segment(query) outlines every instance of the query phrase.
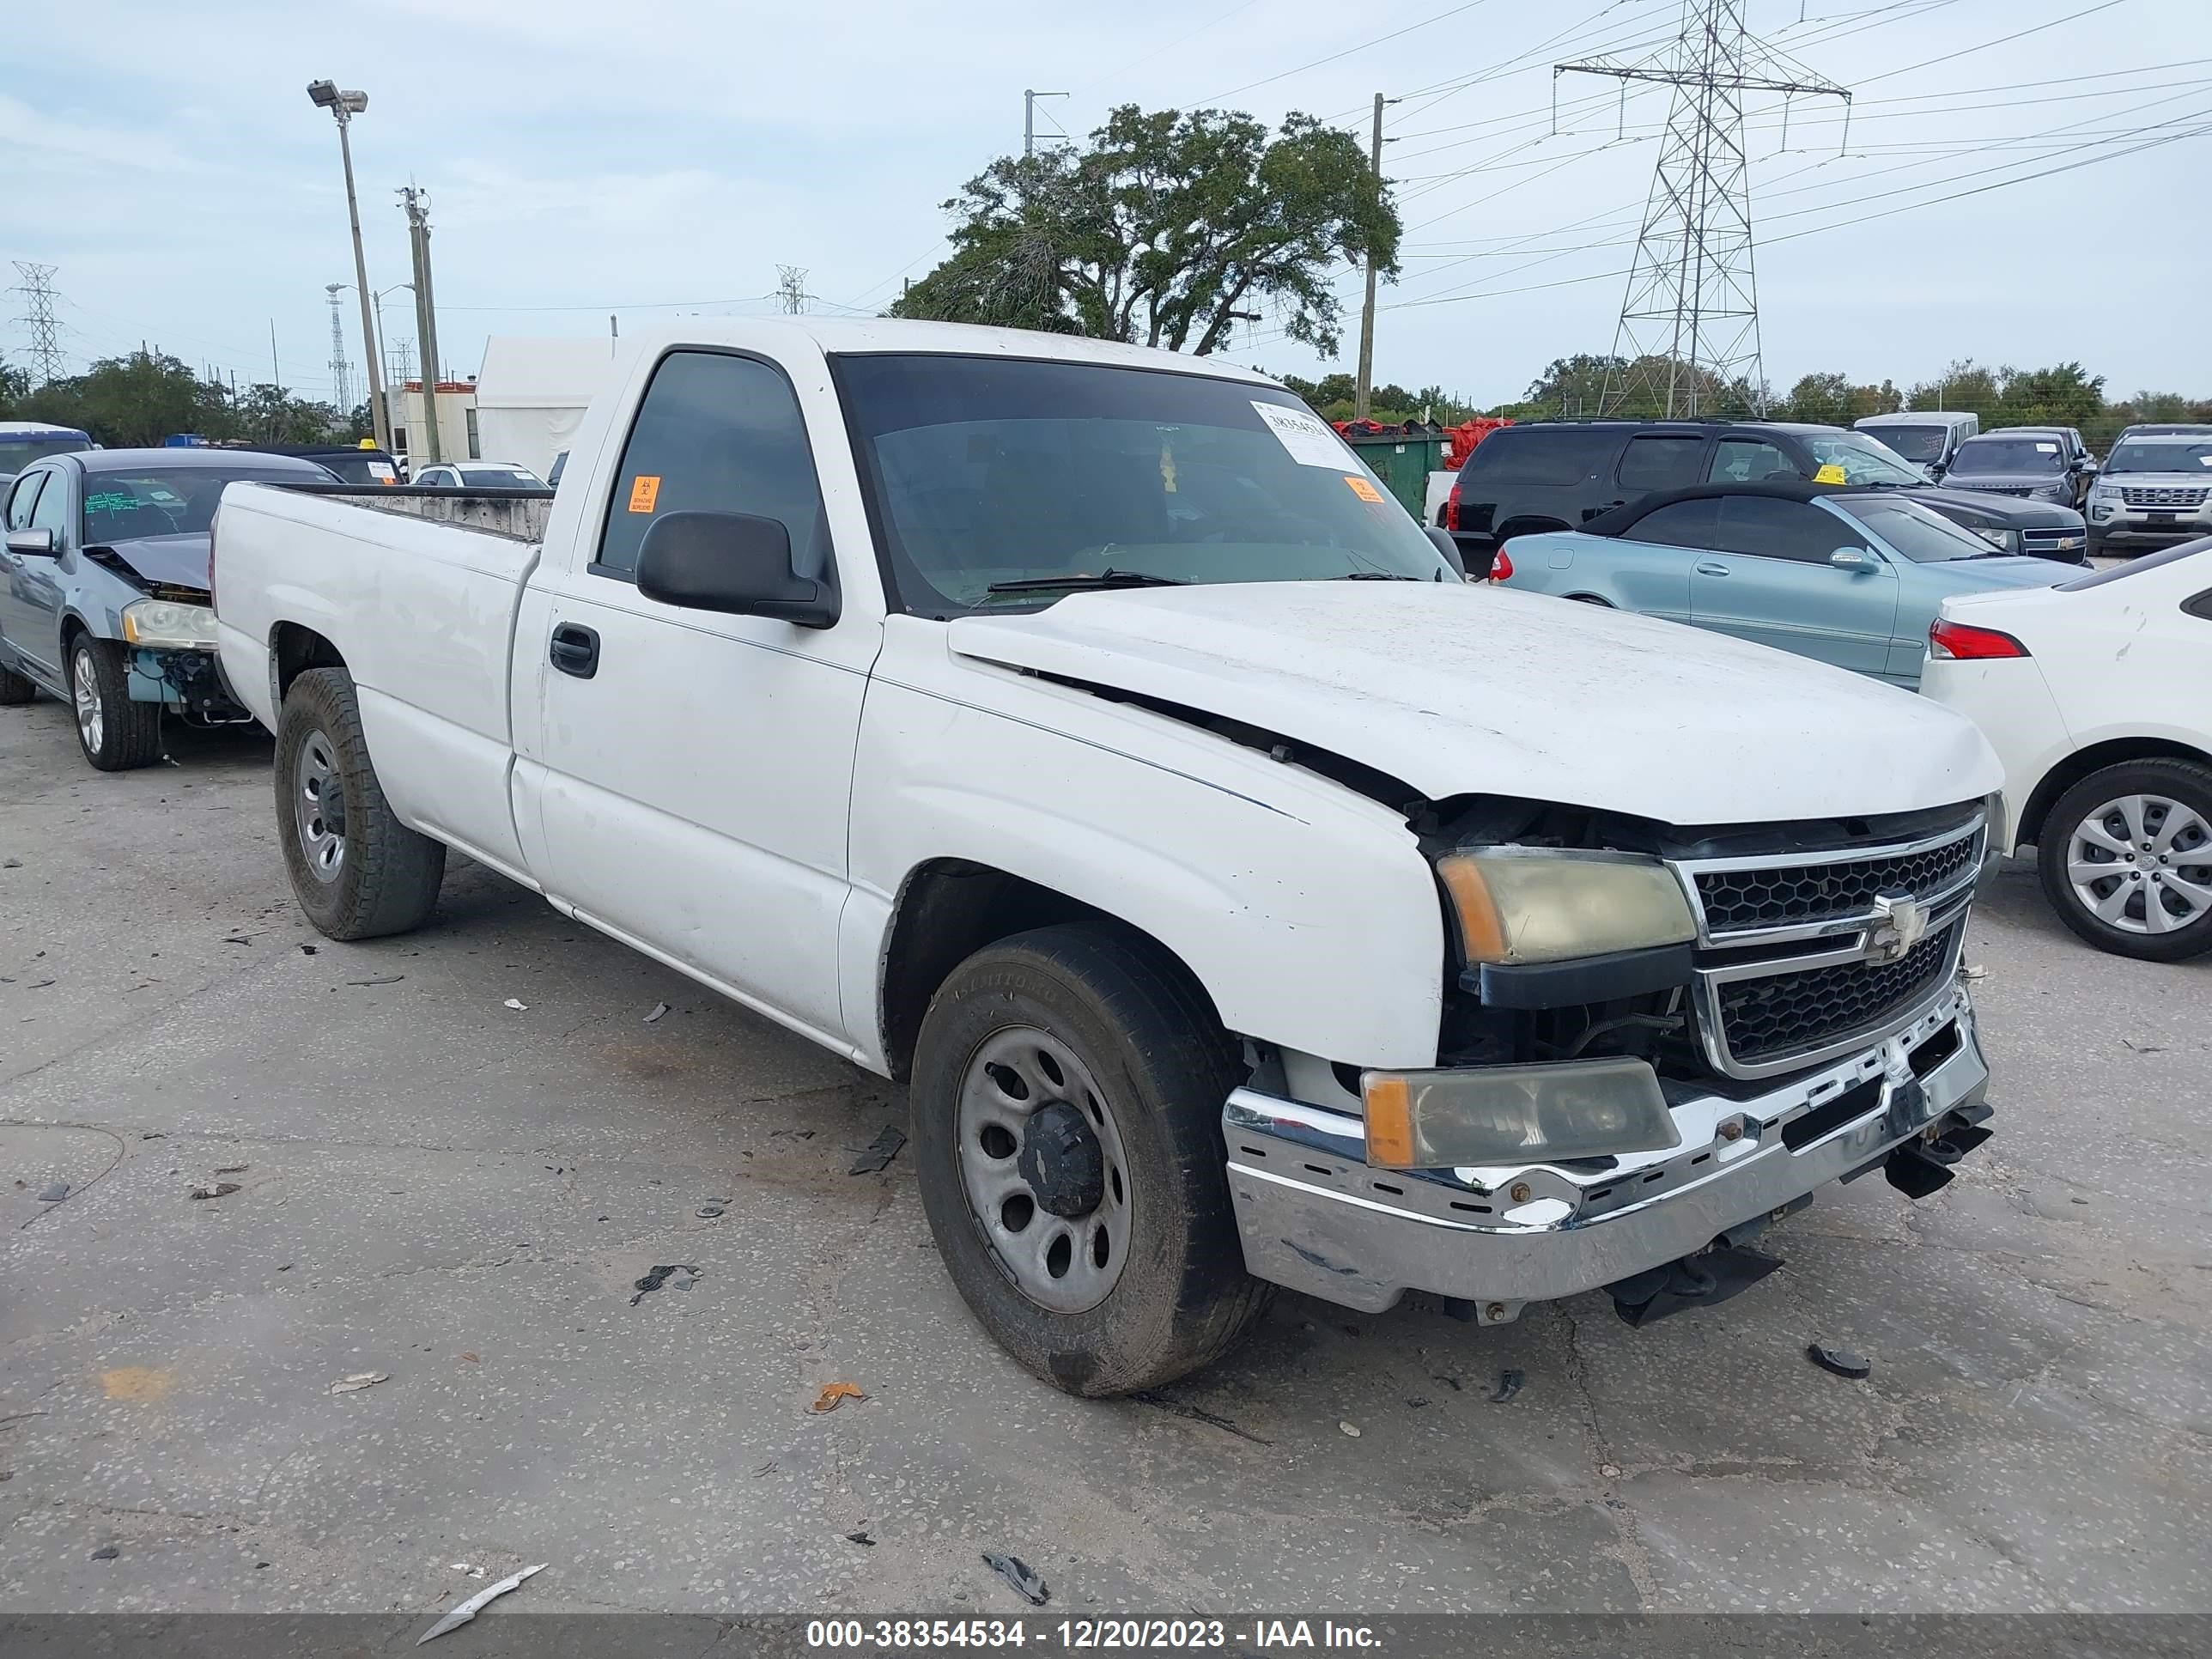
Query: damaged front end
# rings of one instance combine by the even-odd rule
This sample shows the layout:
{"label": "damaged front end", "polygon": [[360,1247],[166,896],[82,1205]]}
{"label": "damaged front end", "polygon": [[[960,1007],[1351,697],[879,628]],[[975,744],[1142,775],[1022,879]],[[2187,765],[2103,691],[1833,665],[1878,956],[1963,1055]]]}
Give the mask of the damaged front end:
{"label": "damaged front end", "polygon": [[1269,1050],[1223,1113],[1231,1180],[1249,1267],[1257,1275],[1358,1309],[1387,1309],[1409,1290],[1451,1299],[1486,1324],[1514,1318],[1526,1303],[1606,1288],[1632,1324],[1728,1299],[1780,1265],[1752,1242],[1824,1186],[1880,1170],[1915,1199],[1946,1183],[1957,1160],[1988,1138],[1987,1075],[1960,964],[1966,918],[1989,848],[1984,803],[1881,819],[1691,830],[1523,802],[1485,799],[1418,815],[1414,825],[1437,867],[1452,945],[1437,1066],[1420,1072],[1368,1071]]}
{"label": "damaged front end", "polygon": [[87,556],[128,582],[143,595],[120,606],[118,628],[125,647],[126,689],[131,702],[159,703],[199,726],[250,724],[254,718],[232,693],[221,669],[211,592],[203,589],[151,580],[137,570],[114,548],[98,546],[87,549]]}

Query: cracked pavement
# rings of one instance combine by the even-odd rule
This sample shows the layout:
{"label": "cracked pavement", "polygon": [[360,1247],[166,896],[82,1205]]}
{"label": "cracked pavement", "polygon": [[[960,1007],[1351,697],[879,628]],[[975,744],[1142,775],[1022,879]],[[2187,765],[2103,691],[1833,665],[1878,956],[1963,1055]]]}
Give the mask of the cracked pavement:
{"label": "cracked pavement", "polygon": [[[1411,1307],[1370,1317],[1285,1295],[1249,1346],[1155,1401],[1076,1402],[1030,1381],[979,1334],[938,1265],[903,1155],[880,1176],[848,1176],[853,1155],[905,1110],[896,1091],[575,924],[457,858],[438,918],[419,935],[352,946],[320,939],[294,908],[275,847],[265,739],[179,733],[174,764],[106,776],[82,765],[58,704],[0,712],[0,1611],[439,1611],[522,1564],[550,1563],[515,1600],[535,1611],[1020,1613],[979,1552],[1015,1553],[1048,1581],[1054,1612],[2212,1609],[2212,1238],[2202,1174],[2212,1149],[2212,960],[2162,967],[2098,955],[2063,932],[2024,865],[2008,868],[1972,928],[1998,1133],[1942,1194],[1913,1207],[1875,1179],[1830,1193],[1769,1238],[1789,1267],[1734,1303],[1634,1332],[1593,1295],[1486,1332]],[[1856,1347],[1875,1369],[1850,1382],[1807,1362],[1810,1340]],[[807,1407],[834,1380],[866,1392],[826,1415]],[[634,1280],[672,1262],[698,1268],[637,1299]],[[331,1382],[364,1371],[389,1380],[334,1397]],[[1527,1379],[1508,1403],[1488,1398],[1506,1368]]]}

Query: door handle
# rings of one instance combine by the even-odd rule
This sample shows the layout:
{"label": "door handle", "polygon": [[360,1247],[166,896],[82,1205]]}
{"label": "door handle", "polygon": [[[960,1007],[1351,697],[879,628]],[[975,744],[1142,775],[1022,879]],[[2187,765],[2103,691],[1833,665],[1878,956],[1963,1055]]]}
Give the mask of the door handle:
{"label": "door handle", "polygon": [[1727,576],[1729,573],[1729,567],[1717,562],[1707,560],[1698,562],[1693,568],[1697,574],[1713,576]]}
{"label": "door handle", "polygon": [[550,660],[554,667],[574,677],[587,679],[594,677],[598,665],[599,638],[595,630],[579,624],[561,623],[553,629],[550,646]]}

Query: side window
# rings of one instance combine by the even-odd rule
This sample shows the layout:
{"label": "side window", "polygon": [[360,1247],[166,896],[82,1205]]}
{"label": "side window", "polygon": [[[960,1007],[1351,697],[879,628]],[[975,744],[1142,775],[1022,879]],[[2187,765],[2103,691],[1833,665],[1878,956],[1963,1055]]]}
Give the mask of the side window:
{"label": "side window", "polygon": [[1517,432],[1511,428],[1494,433],[1477,447],[1464,471],[1470,484],[1575,487],[1603,477],[1620,440],[1617,429],[1533,426]]}
{"label": "side window", "polygon": [[28,528],[32,512],[41,483],[52,474],[45,471],[28,474],[16,481],[9,497],[5,520],[6,527],[11,531]]}
{"label": "side window", "polygon": [[1712,497],[1674,502],[1644,515],[1626,534],[1623,539],[1705,550],[1714,547],[1717,502]]}
{"label": "side window", "polygon": [[1633,437],[1624,450],[1616,475],[1618,483],[1626,490],[1652,492],[1683,488],[1698,482],[1697,466],[1705,440],[1694,435],[1656,435]]}
{"label": "side window", "polygon": [[640,404],[612,489],[594,571],[601,574],[631,579],[644,535],[658,517],[676,511],[720,511],[780,520],[788,531],[794,567],[800,575],[821,577],[829,567],[829,552],[817,475],[796,396],[779,371],[753,359],[702,351],[678,351],[662,360]]}
{"label": "side window", "polygon": [[1864,545],[1864,537],[1832,514],[1809,503],[1763,496],[1729,496],[1720,499],[1714,547],[1722,551],[1824,565],[1836,549],[1850,545]]}
{"label": "side window", "polygon": [[1796,479],[1803,477],[1798,466],[1772,444],[1754,439],[1729,438],[1718,441],[1707,476],[1708,482],[1767,482],[1777,475],[1784,479]]}
{"label": "side window", "polygon": [[28,528],[49,528],[54,532],[58,545],[68,538],[70,491],[65,477],[60,472],[49,471],[46,485],[33,507],[27,521]]}

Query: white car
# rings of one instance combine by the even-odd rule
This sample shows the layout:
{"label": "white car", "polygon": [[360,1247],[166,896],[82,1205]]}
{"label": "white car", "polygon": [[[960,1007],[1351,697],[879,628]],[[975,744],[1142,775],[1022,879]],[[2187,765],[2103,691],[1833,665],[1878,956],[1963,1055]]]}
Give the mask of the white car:
{"label": "white car", "polygon": [[524,489],[542,489],[549,487],[544,480],[527,469],[516,465],[494,462],[469,461],[441,463],[425,466],[414,474],[410,483],[416,488]]}
{"label": "white car", "polygon": [[1922,691],[1976,720],[2005,764],[2009,846],[2036,845],[2045,890],[2069,927],[2100,949],[2145,959],[2175,962],[2212,950],[2212,538],[2203,538],[2051,588],[1978,594],[1946,599],[1931,635]]}

